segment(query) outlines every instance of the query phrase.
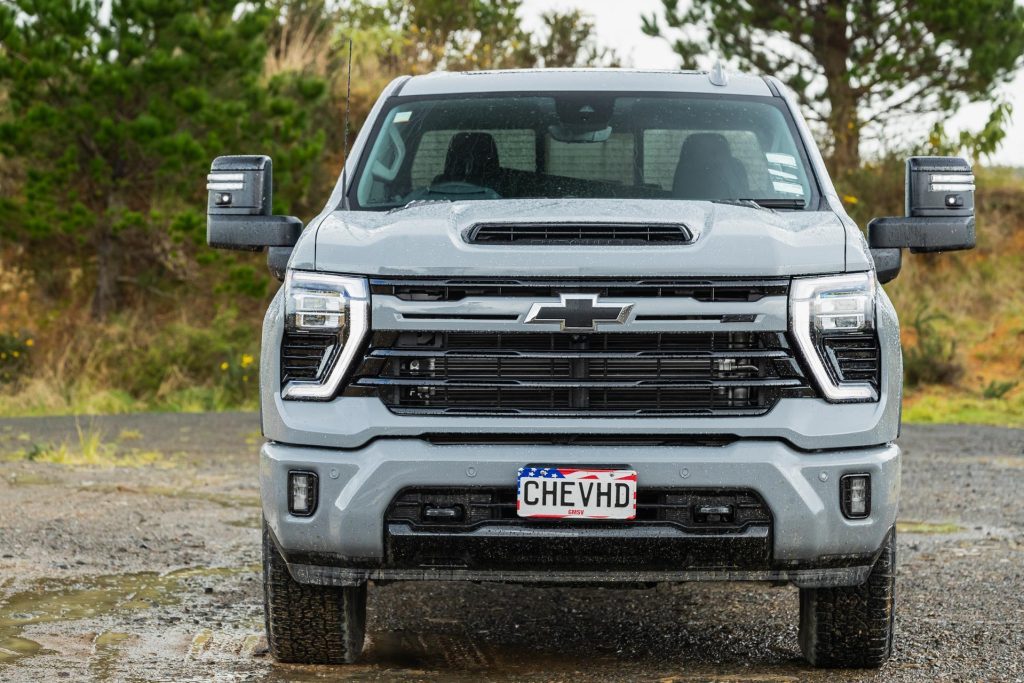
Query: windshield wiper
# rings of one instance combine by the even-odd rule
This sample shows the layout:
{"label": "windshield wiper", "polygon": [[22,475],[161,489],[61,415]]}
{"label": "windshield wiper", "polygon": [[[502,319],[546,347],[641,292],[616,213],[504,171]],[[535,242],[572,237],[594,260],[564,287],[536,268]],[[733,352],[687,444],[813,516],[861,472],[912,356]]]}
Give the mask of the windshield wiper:
{"label": "windshield wiper", "polygon": [[767,210],[771,211],[771,207],[764,206],[758,201],[750,199],[709,199],[711,203],[723,204],[750,208],[762,210]]}
{"label": "windshield wiper", "polygon": [[771,209],[802,209],[806,208],[806,203],[804,199],[788,198],[761,198],[757,199],[744,199],[739,201],[754,203],[761,207]]}
{"label": "windshield wiper", "polygon": [[735,199],[727,198],[721,199],[713,199],[707,200],[713,203],[725,204],[771,211],[778,209],[802,209],[806,208],[805,201],[801,199],[785,198],[767,198],[759,199],[739,198]]}
{"label": "windshield wiper", "polygon": [[415,199],[403,205],[392,208],[387,211],[387,213],[392,213],[404,210],[405,209],[429,204],[442,203],[451,203],[453,200],[446,198],[436,198],[432,199]]}

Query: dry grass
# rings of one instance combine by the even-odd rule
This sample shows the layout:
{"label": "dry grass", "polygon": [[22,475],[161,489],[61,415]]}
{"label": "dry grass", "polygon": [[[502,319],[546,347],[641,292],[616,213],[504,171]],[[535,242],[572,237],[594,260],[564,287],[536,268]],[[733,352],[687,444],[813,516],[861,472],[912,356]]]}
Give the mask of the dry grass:
{"label": "dry grass", "polygon": [[106,441],[103,432],[91,425],[83,425],[76,419],[76,438],[72,440],[64,440],[55,444],[36,444],[27,449],[20,450],[7,457],[10,460],[25,460],[74,467],[140,467],[147,466],[170,467],[174,465],[161,453],[156,451],[124,450],[113,443]]}

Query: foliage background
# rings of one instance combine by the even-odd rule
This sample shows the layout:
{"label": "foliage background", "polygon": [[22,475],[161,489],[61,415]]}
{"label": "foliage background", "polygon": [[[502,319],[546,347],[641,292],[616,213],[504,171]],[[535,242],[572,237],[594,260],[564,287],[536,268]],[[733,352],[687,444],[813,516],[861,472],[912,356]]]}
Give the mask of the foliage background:
{"label": "foliage background", "polygon": [[[315,0],[247,3],[131,0],[114,1],[0,0],[0,415],[255,408],[259,328],[267,302],[277,288],[261,255],[206,249],[204,177],[213,155],[265,152],[275,157],[275,209],[308,219],[319,210],[343,162],[346,39],[353,39],[351,123],[355,134],[383,86],[396,75],[441,69],[616,65],[618,56],[595,42],[592,19],[577,11],[548,13],[536,33],[523,30],[519,0],[360,0],[330,4]],[[905,256],[902,276],[886,287],[901,313],[908,380],[908,420],[1024,423],[1024,170],[979,168],[978,248],[970,253]],[[923,133],[916,146],[841,171],[834,179],[851,213],[863,226],[870,217],[903,213],[902,156],[916,151],[983,153],[999,142],[998,130],[952,139],[939,129]]]}

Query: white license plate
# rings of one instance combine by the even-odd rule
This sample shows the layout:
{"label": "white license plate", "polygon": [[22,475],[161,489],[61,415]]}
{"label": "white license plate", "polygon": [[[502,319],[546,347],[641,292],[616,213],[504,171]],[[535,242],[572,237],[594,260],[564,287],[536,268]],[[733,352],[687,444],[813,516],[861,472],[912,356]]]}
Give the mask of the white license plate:
{"label": "white license plate", "polygon": [[525,467],[519,469],[517,480],[517,513],[519,517],[558,519],[612,519],[621,520],[634,519],[636,515],[637,472],[632,470],[597,469],[593,468],[581,469],[565,467]]}

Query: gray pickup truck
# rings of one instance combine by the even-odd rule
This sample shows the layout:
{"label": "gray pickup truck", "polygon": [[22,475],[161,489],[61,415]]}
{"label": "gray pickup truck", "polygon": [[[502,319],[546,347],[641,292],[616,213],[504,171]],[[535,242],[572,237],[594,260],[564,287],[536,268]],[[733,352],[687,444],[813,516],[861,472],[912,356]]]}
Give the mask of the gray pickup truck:
{"label": "gray pickup truck", "polygon": [[271,654],[286,662],[352,663],[363,649],[368,583],[429,580],[639,586],[681,581],[764,581],[797,585],[800,598],[799,646],[812,665],[875,668],[892,653],[897,503],[900,489],[901,352],[897,316],[881,285],[898,275],[904,247],[913,252],[967,249],[974,245],[974,180],[969,163],[957,158],[913,157],[907,161],[906,215],[872,220],[865,237],[845,212],[794,98],[778,80],[720,71],[530,70],[402,76],[387,86],[362,128],[324,210],[308,223],[271,213],[271,160],[264,156],[219,156],[208,175],[208,242],[216,248],[267,250],[270,268],[284,283],[266,312],[261,355],[262,449],[260,458],[266,623]]}

